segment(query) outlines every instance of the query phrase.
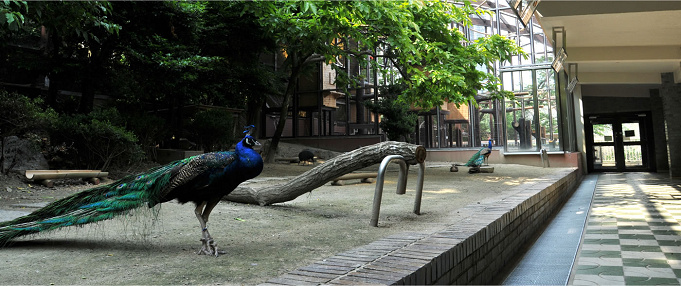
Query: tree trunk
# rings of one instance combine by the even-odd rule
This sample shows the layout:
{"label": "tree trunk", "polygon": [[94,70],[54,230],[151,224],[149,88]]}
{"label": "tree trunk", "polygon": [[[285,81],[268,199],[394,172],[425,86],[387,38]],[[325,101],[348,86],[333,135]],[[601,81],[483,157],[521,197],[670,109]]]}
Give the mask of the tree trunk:
{"label": "tree trunk", "polygon": [[280,117],[277,123],[276,129],[268,148],[265,153],[264,161],[270,163],[274,162],[274,157],[278,148],[278,144],[283,133],[284,128],[286,124],[291,99],[295,92],[295,88],[301,68],[301,63],[298,61],[299,57],[296,53],[292,53],[291,56],[291,74],[290,74],[286,90],[284,94],[280,111]]}
{"label": "tree trunk", "polygon": [[238,187],[224,199],[230,201],[250,204],[269,205],[293,200],[298,197],[317,188],[334,179],[355,170],[367,167],[379,163],[388,155],[400,155],[404,157],[408,164],[416,164],[425,161],[426,155],[425,147],[402,142],[388,141],[363,147],[340,155],[292,179],[287,183],[255,189],[248,187]]}
{"label": "tree trunk", "polygon": [[94,72],[93,63],[86,63],[84,69],[82,73],[81,96],[80,101],[78,112],[84,114],[90,113],[93,109],[95,93],[95,85],[94,81],[95,79]]}

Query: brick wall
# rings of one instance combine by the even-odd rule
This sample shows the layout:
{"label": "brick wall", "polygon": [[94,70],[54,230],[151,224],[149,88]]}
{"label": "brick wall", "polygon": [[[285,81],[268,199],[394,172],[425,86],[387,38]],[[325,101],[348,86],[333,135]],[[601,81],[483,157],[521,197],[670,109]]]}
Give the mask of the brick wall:
{"label": "brick wall", "polygon": [[494,281],[501,270],[516,258],[524,243],[538,232],[574,191],[582,180],[582,174],[576,167],[541,179],[536,182],[515,187],[516,194],[504,200],[467,206],[465,211],[473,214],[455,225],[447,227],[437,233],[403,233],[381,239],[364,246],[330,257],[269,280],[264,284],[275,285],[328,284],[404,284],[408,285],[441,284],[488,284]]}
{"label": "brick wall", "polygon": [[681,122],[681,84],[674,83],[674,77],[673,73],[662,73],[661,78],[662,84],[660,90],[660,96],[662,100],[666,126],[668,159],[670,176],[673,177],[681,177],[681,124],[678,122]]}
{"label": "brick wall", "polygon": [[651,113],[654,137],[655,151],[655,161],[658,172],[669,170],[666,135],[665,134],[665,127],[663,103],[659,93],[660,93],[659,89],[650,89]]}

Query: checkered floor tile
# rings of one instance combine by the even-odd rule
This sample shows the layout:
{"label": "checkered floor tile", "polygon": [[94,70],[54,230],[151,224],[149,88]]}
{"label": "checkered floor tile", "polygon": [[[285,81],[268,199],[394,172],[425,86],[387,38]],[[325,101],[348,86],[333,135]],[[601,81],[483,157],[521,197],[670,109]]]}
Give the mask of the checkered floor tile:
{"label": "checkered floor tile", "polygon": [[681,185],[679,181],[672,181],[662,174],[638,173],[604,173],[599,176],[582,244],[570,280],[572,285],[681,285],[681,220]]}

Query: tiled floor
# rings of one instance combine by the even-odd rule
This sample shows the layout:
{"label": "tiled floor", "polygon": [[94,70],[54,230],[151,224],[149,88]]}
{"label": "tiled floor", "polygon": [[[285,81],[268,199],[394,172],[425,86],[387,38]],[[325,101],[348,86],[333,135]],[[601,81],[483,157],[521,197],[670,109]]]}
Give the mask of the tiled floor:
{"label": "tiled floor", "polygon": [[582,242],[573,268],[569,284],[576,285],[681,285],[681,181],[672,181],[664,174],[642,173],[604,173],[599,176]]}

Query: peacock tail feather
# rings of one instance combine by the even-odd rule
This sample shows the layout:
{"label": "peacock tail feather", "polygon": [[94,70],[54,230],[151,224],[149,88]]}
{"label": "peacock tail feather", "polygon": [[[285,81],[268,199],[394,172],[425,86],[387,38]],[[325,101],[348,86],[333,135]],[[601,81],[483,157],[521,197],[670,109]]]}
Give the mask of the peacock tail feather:
{"label": "peacock tail feather", "polygon": [[480,166],[482,163],[484,159],[484,156],[481,155],[481,152],[486,149],[486,147],[481,149],[473,155],[465,165],[466,166],[471,167]]}
{"label": "peacock tail feather", "polygon": [[161,202],[161,196],[179,169],[192,159],[186,158],[160,167],[154,168],[141,174],[127,176],[111,184],[99,186],[77,193],[51,203],[46,206],[27,215],[5,222],[0,222],[0,246],[7,244],[11,240],[21,236],[53,230],[69,226],[76,226],[110,219],[127,213],[131,210],[147,205],[150,207]]}

